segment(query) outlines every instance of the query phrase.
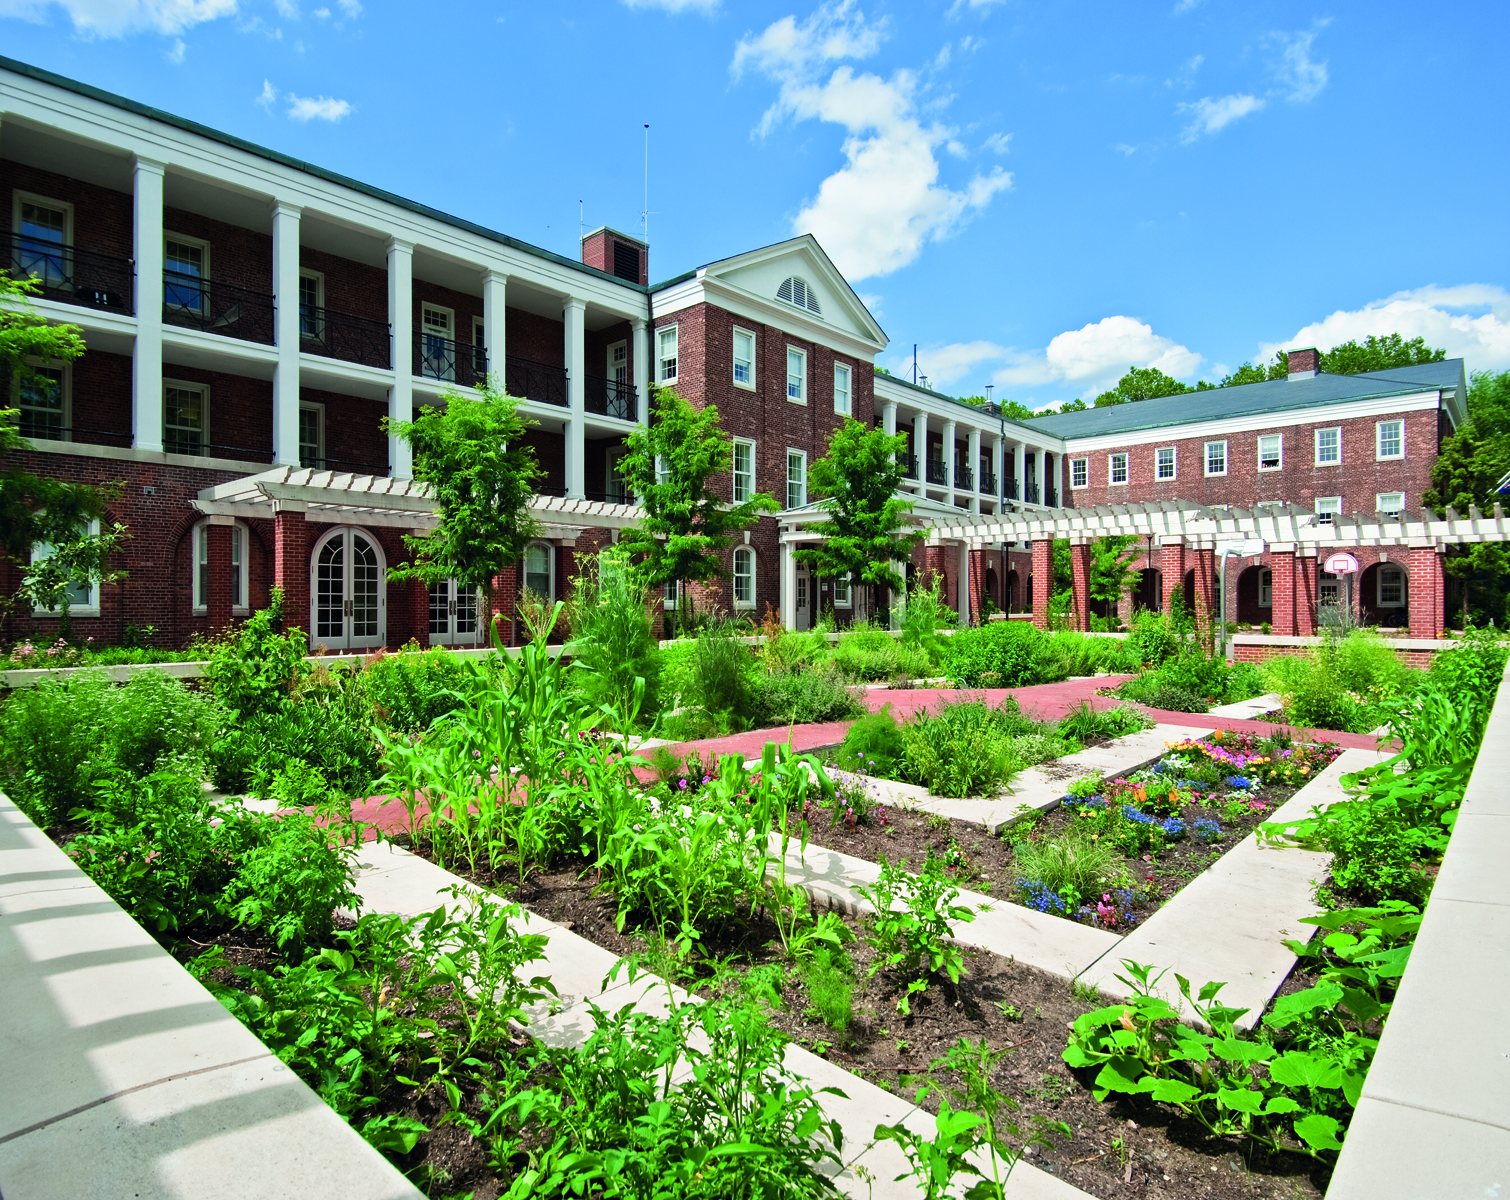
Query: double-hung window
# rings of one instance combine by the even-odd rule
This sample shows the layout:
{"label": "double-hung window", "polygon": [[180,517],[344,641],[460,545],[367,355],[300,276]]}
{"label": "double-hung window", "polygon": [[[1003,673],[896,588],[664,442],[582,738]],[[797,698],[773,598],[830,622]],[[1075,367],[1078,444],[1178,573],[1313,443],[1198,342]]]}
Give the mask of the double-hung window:
{"label": "double-hung window", "polygon": [[1205,459],[1205,465],[1204,474],[1209,477],[1214,476],[1225,476],[1227,472],[1227,444],[1226,440],[1206,442],[1204,447]]}
{"label": "double-hung window", "polygon": [[70,440],[70,372],[67,364],[58,363],[47,365],[30,364],[30,371],[17,382],[16,403],[20,413],[19,430],[22,437],[50,440]]}
{"label": "double-hung window", "polygon": [[1258,579],[1258,607],[1272,608],[1272,569],[1265,568],[1260,571]]}
{"label": "double-hung window", "polygon": [[545,543],[534,542],[527,545],[524,556],[524,584],[526,589],[542,600],[550,601],[554,599],[553,588],[553,548]]}
{"label": "double-hung window", "polygon": [[1403,435],[1403,420],[1397,419],[1377,422],[1377,458],[1381,460],[1404,458]]}
{"label": "double-hung window", "polygon": [[73,207],[67,203],[16,193],[15,229],[20,233],[15,246],[15,265],[22,277],[36,276],[45,290],[71,290],[73,273],[71,249]]}
{"label": "double-hung window", "polygon": [[849,365],[841,363],[836,363],[834,369],[834,412],[843,415],[850,415],[852,410],[852,373]]}
{"label": "double-hung window", "polygon": [[1381,515],[1392,517],[1397,517],[1404,511],[1405,505],[1404,493],[1400,492],[1376,494],[1376,511]]}
{"label": "double-hung window", "polygon": [[1341,430],[1339,426],[1315,430],[1315,464],[1319,466],[1324,465],[1341,465]]}
{"label": "double-hung window", "polygon": [[736,547],[733,558],[733,597],[736,608],[753,608],[755,601],[756,560],[755,551],[749,546]]}
{"label": "double-hung window", "polygon": [[733,381],[736,386],[752,389],[755,385],[755,335],[751,332],[736,328],[733,332]]}
{"label": "double-hung window", "polygon": [[1405,606],[1406,578],[1404,569],[1397,565],[1386,563],[1379,566],[1377,574],[1377,607],[1401,607]]}
{"label": "double-hung window", "polygon": [[807,503],[806,479],[807,457],[806,452],[789,449],[787,455],[787,509],[800,508]]}
{"label": "double-hung window", "polygon": [[755,443],[747,440],[735,439],[733,443],[733,502],[737,504],[748,502],[755,494]]}
{"label": "double-hung window", "polygon": [[1176,479],[1176,447],[1164,447],[1156,449],[1156,481],[1169,481]]}
{"label": "double-hung window", "polygon": [[678,327],[673,325],[657,331],[657,381],[662,384],[675,382],[678,377]]}
{"label": "double-hung window", "polygon": [[1342,497],[1318,497],[1315,501],[1315,509],[1319,523],[1329,525],[1335,523],[1335,517],[1342,513]]}
{"label": "double-hung window", "polygon": [[164,447],[167,452],[191,455],[204,455],[208,452],[209,411],[208,387],[178,382],[164,382]]}
{"label": "double-hung window", "polygon": [[[93,579],[71,582],[65,589],[70,615],[75,616],[99,615],[99,586]],[[54,554],[54,548],[51,544],[38,542],[33,545],[30,557],[31,564],[43,562]],[[100,532],[100,522],[96,519],[88,522],[87,527],[81,526],[80,531],[88,536],[97,537]],[[59,608],[45,609],[37,608],[34,612],[57,613]]]}
{"label": "double-hung window", "polygon": [[1083,488],[1088,486],[1089,462],[1087,457],[1071,459],[1070,467],[1071,483],[1071,488]]}
{"label": "double-hung window", "polygon": [[164,266],[165,272],[164,293],[165,307],[199,316],[206,315],[208,306],[207,295],[210,261],[208,243],[172,234],[164,241]]}
{"label": "double-hung window", "polygon": [[1109,483],[1113,485],[1126,485],[1128,481],[1128,464],[1129,456],[1127,452],[1120,452],[1109,455]]}
{"label": "double-hung window", "polygon": [[317,272],[301,271],[299,278],[299,321],[301,338],[318,342],[325,341],[323,293],[323,277]]}
{"label": "double-hung window", "polygon": [[836,608],[847,608],[852,607],[852,599],[851,580],[849,576],[840,576],[833,579],[833,603]]}
{"label": "double-hung window", "polygon": [[801,404],[807,404],[807,355],[805,351],[788,347],[787,353],[787,397],[789,401]]}
{"label": "double-hung window", "polygon": [[325,464],[324,443],[324,404],[309,402],[300,404],[299,419],[300,465],[305,468],[323,469]]}
{"label": "double-hung window", "polygon": [[1271,470],[1277,470],[1282,468],[1283,434],[1259,436],[1258,441],[1258,469],[1262,471]]}

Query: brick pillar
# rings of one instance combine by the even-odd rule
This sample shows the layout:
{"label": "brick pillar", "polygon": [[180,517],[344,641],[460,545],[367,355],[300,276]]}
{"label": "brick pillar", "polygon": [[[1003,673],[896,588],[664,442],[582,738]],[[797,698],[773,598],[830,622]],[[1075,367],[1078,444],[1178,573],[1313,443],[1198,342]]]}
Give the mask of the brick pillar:
{"label": "brick pillar", "polygon": [[231,623],[232,615],[233,570],[231,559],[231,541],[233,530],[231,526],[212,523],[205,528],[208,536],[208,587],[207,608],[209,629],[213,632],[221,630]]}
{"label": "brick pillar", "polygon": [[1032,543],[1032,623],[1037,627],[1046,631],[1049,627],[1049,605],[1053,584],[1053,544],[1051,540],[1039,540]]}
{"label": "brick pillar", "polygon": [[1435,547],[1430,545],[1414,546],[1409,549],[1408,575],[1409,579],[1408,601],[1411,638],[1431,639],[1439,636],[1441,625],[1441,602],[1437,587],[1440,574],[1440,558]]}
{"label": "brick pillar", "polygon": [[986,552],[979,549],[971,549],[969,553],[969,607],[970,623],[975,626],[984,623],[985,619],[982,599],[986,594]]}
{"label": "brick pillar", "polygon": [[1319,579],[1319,563],[1317,551],[1313,549],[1298,555],[1296,562],[1295,622],[1295,636],[1314,637]]}
{"label": "brick pillar", "polygon": [[1272,627],[1276,636],[1296,636],[1296,556],[1292,545],[1285,549],[1271,547],[1270,568],[1272,572]]}
{"label": "brick pillar", "polygon": [[1197,547],[1193,555],[1194,579],[1194,593],[1197,626],[1208,631],[1214,629],[1218,618],[1215,573],[1215,553],[1212,547]]}
{"label": "brick pillar", "polygon": [[1447,622],[1445,613],[1446,593],[1444,562],[1444,547],[1438,547],[1435,557],[1434,581],[1435,593],[1433,612],[1433,620],[1438,630],[1433,636],[1440,636],[1446,633]]}
{"label": "brick pillar", "polygon": [[925,546],[923,573],[926,581],[931,583],[933,577],[944,581],[942,600],[944,605],[957,611],[958,606],[955,588],[958,582],[947,568],[947,558],[948,548],[941,546]]}
{"label": "brick pillar", "polygon": [[516,608],[520,573],[520,566],[516,564],[505,568],[492,580],[492,594],[488,612],[484,616],[484,644],[492,646],[492,630],[496,628],[504,646],[515,644],[519,636]]}
{"label": "brick pillar", "polygon": [[[429,629],[429,585],[422,580],[412,580],[408,586],[410,637],[422,647],[427,647],[431,645]],[[398,639],[400,644],[404,644],[409,639]],[[395,640],[390,630],[390,641]]]}
{"label": "brick pillar", "polygon": [[1183,582],[1186,570],[1185,547],[1182,539],[1177,538],[1160,545],[1159,565],[1163,595],[1163,612],[1168,613],[1171,609],[1174,596],[1183,592]]}
{"label": "brick pillar", "polygon": [[283,590],[283,617],[285,628],[307,629],[310,613],[310,561],[310,531],[303,512],[278,512],[274,518],[274,584]]}
{"label": "brick pillar", "polygon": [[1070,628],[1084,632],[1090,627],[1090,546],[1084,539],[1071,539],[1072,595],[1070,611]]}

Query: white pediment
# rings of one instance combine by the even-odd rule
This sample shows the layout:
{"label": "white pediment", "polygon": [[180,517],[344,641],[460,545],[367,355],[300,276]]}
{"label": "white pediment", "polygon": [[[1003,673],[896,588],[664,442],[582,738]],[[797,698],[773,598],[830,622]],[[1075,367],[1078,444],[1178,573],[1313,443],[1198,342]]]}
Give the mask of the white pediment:
{"label": "white pediment", "polygon": [[[788,311],[803,322],[819,321],[846,335],[883,346],[888,339],[856,295],[809,234],[804,236],[708,265],[705,276],[779,311]],[[788,280],[800,280],[802,287],[785,288]],[[797,303],[805,295],[808,303]]]}

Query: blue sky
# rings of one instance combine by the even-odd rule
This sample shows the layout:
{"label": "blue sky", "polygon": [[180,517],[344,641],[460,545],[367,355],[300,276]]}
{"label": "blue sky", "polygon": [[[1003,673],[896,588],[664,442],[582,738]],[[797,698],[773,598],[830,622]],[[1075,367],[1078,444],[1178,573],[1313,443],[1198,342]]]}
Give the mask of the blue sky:
{"label": "blue sky", "polygon": [[358,0],[0,0],[2,52],[332,168],[563,253],[575,254],[580,219],[636,232],[643,206],[643,123],[650,122],[652,278],[805,232],[816,234],[893,338],[882,364],[908,371],[915,342],[922,370],[941,390],[1003,394],[1038,407],[1103,389],[1132,364],[1155,365],[1183,379],[1209,378],[1280,348],[1398,330],[1467,357],[1469,369],[1510,369],[1510,224],[1505,221],[1510,113],[1500,51],[1510,33],[1510,4],[1251,3],[1185,0],[1140,5],[957,0],[910,4],[736,4],[726,0],[404,5]]}

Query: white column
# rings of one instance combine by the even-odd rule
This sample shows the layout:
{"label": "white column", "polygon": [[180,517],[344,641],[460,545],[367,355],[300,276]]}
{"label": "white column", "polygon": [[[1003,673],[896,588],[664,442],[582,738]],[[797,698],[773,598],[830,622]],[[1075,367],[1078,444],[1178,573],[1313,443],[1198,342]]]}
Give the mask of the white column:
{"label": "white column", "polygon": [[918,411],[914,416],[914,452],[917,464],[917,478],[921,487],[926,487],[927,473],[929,418],[925,411]]}
{"label": "white column", "polygon": [[796,567],[792,543],[783,538],[780,542],[780,608],[784,627],[788,630],[796,630]]}
{"label": "white column", "polygon": [[884,432],[889,436],[894,436],[897,431],[897,405],[893,402],[888,402],[883,405],[882,412]]}
{"label": "white column", "polygon": [[956,485],[955,466],[955,441],[957,434],[957,424],[953,421],[946,421],[943,426],[942,435],[942,452],[945,471],[946,486],[951,493],[949,500],[952,504],[952,493]]}
{"label": "white column", "polygon": [[566,493],[569,498],[585,498],[585,300],[567,296],[563,303],[563,320],[568,381],[569,417],[566,423]]}
{"label": "white column", "polygon": [[970,624],[969,590],[971,586],[970,573],[970,545],[968,539],[962,539],[959,548],[957,609],[962,627]]}
{"label": "white column", "polygon": [[981,472],[980,461],[981,432],[977,429],[972,429],[968,434],[968,451],[969,461],[968,465],[973,474],[974,483],[971,496],[970,509],[971,513],[980,513]]}
{"label": "white column", "polygon": [[636,318],[631,320],[632,336],[632,376],[637,398],[637,420],[640,425],[647,426],[649,417],[649,385],[652,350],[647,320]]}
{"label": "white column", "polygon": [[996,490],[993,498],[997,501],[996,512],[1002,512],[1001,500],[1002,490],[1005,477],[1005,445],[1001,436],[997,435],[992,437],[992,472],[996,479]]}
{"label": "white column", "polygon": [[277,352],[273,386],[272,436],[275,465],[300,465],[299,423],[300,399],[300,331],[299,308],[300,223],[301,208],[274,200],[271,208],[272,218],[273,289],[275,298],[275,341]]}
{"label": "white column", "polygon": [[489,375],[495,377],[499,391],[506,391],[506,294],[508,275],[490,269],[483,271],[483,336]]}
{"label": "white column", "polygon": [[[413,319],[412,296],[413,244],[393,239],[388,243],[387,256],[392,355],[394,378],[389,397],[389,417],[395,421],[411,421],[413,413]],[[389,448],[391,476],[396,479],[412,479],[412,452],[408,443],[390,433]]]}
{"label": "white column", "polygon": [[162,340],[164,247],[163,238],[163,206],[164,166],[138,157],[133,168],[133,253],[136,273],[135,306],[137,329],[133,350],[133,389],[132,412],[133,447],[140,450],[163,451],[163,393]]}
{"label": "white column", "polygon": [[1021,502],[1026,500],[1026,457],[1027,449],[1025,443],[1017,442],[1013,448],[1014,460],[1014,476],[1017,487],[1017,500]]}
{"label": "white column", "polygon": [[1055,476],[1056,457],[1045,450],[1041,452],[1042,500],[1047,505],[1051,499],[1049,493],[1051,486],[1056,494],[1055,498],[1057,502],[1057,482]]}

